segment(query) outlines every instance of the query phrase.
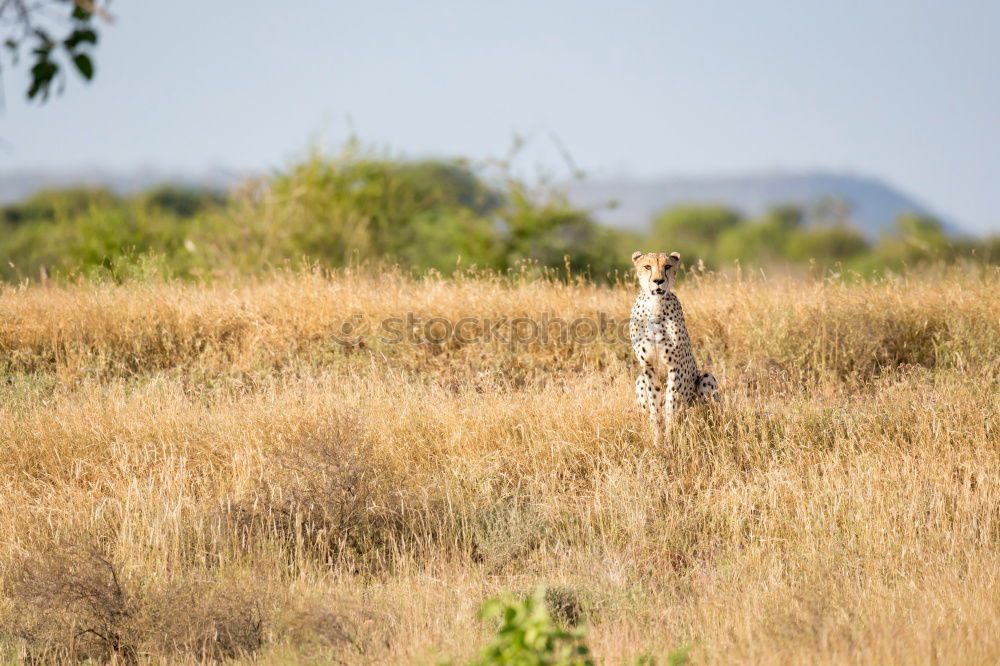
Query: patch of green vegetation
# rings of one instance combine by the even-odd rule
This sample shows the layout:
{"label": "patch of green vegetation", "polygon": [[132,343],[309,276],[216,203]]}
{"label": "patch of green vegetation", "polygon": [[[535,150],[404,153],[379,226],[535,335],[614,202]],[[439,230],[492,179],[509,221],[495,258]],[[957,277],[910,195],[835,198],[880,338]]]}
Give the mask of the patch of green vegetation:
{"label": "patch of green vegetation", "polygon": [[45,190],[18,204],[0,209],[0,278],[11,280],[88,277],[104,277],[119,281],[164,277],[199,278],[220,274],[258,274],[279,266],[319,265],[337,267],[371,263],[395,264],[414,271],[434,270],[446,274],[471,267],[499,271],[524,267],[537,272],[569,265],[601,280],[617,269],[623,269],[639,237],[600,226],[585,212],[570,205],[561,193],[551,188],[533,188],[503,169],[472,165],[464,160],[404,160],[373,154],[352,145],[335,157],[315,155],[229,197],[210,191],[178,187],[162,187],[130,197],[118,197],[103,189]]}
{"label": "patch of green vegetation", "polygon": [[940,221],[930,217],[913,214],[901,215],[892,230],[871,241],[852,225],[844,208],[830,205],[811,210],[792,205],[774,207],[757,219],[748,219],[735,210],[716,205],[676,207],[663,212],[654,219],[649,246],[679,251],[689,265],[703,264],[707,269],[717,269],[738,262],[744,266],[813,265],[823,270],[848,270],[864,276],[894,271],[929,263],[971,261],[989,263],[1000,263],[1000,237],[981,239],[955,239],[945,235]]}
{"label": "patch of green vegetation", "polygon": [[830,205],[809,209],[780,205],[754,220],[722,206],[681,206],[656,216],[648,237],[597,224],[590,212],[571,205],[562,191],[546,185],[532,186],[512,174],[507,166],[476,165],[466,160],[411,160],[382,155],[352,144],[334,157],[315,154],[229,196],[211,190],[165,186],[123,198],[103,189],[44,190],[19,203],[0,208],[0,281],[90,278],[121,282],[171,278],[204,279],[220,275],[260,275],[277,267],[391,265],[418,272],[435,271],[445,275],[471,268],[502,272],[514,270],[532,275],[567,269],[602,282],[629,268],[628,256],[637,248],[680,251],[687,264],[715,269],[739,263],[745,266],[812,265],[824,271],[853,271],[865,276],[931,262],[1000,262],[1000,239],[952,239],[935,218],[902,215],[893,231],[872,242],[851,225],[846,208]]}
{"label": "patch of green vegetation", "polygon": [[470,666],[595,666],[584,640],[586,632],[582,627],[562,628],[551,618],[546,601],[545,588],[539,588],[530,596],[525,599],[497,598],[486,601],[481,608],[480,617],[485,621],[499,620],[499,627],[492,641],[484,647],[480,655]]}
{"label": "patch of green vegetation", "polygon": [[[576,625],[577,618],[565,616],[567,608],[577,604],[575,595],[565,588],[547,589],[542,585],[532,594],[522,599],[502,597],[487,600],[481,607],[480,618],[485,621],[497,621],[499,625],[493,639],[482,649],[479,656],[468,664],[470,666],[595,666],[595,662],[585,641],[587,629]],[[682,646],[669,652],[664,663],[668,666],[683,666],[689,663],[689,647]],[[653,655],[646,653],[634,659],[635,666],[655,666],[659,663]],[[553,614],[562,618],[554,619]]]}

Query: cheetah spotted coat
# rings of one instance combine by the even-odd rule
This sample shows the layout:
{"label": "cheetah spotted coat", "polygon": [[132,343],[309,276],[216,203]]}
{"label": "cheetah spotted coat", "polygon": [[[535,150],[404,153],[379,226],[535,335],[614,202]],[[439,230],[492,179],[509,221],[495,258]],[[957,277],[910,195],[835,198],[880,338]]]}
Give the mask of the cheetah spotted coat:
{"label": "cheetah spotted coat", "polygon": [[636,398],[639,405],[650,417],[654,433],[654,443],[662,442],[662,432],[671,425],[676,415],[699,396],[718,399],[715,377],[708,373],[699,373],[686,328],[681,304],[671,289],[680,258],[679,254],[647,253],[636,252],[633,256],[641,288],[631,312],[630,323],[630,336],[633,349],[640,364],[641,370],[636,382]]}

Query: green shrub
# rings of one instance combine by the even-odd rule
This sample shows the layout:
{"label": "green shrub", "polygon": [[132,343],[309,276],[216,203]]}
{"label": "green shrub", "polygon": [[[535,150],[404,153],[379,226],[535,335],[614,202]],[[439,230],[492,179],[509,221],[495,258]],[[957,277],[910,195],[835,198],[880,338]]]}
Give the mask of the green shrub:
{"label": "green shrub", "polygon": [[594,662],[584,641],[585,630],[581,628],[560,628],[550,616],[545,599],[545,588],[539,588],[529,597],[520,601],[508,598],[491,599],[484,603],[479,616],[485,620],[499,620],[500,625],[494,638],[482,651],[480,657],[470,663],[474,666],[593,666]]}
{"label": "green shrub", "polygon": [[895,228],[873,244],[851,225],[847,210],[833,201],[809,210],[795,205],[778,206],[751,220],[724,206],[680,206],[658,214],[647,237],[597,224],[588,211],[574,206],[560,189],[544,184],[536,187],[513,175],[506,164],[477,165],[465,160],[412,160],[379,153],[352,143],[336,155],[313,154],[226,197],[213,190],[165,185],[124,198],[97,187],[42,191],[17,204],[0,207],[0,280],[96,278],[121,281],[176,277],[201,279],[218,275],[261,275],[276,267],[394,265],[416,272],[435,270],[445,275],[472,267],[502,272],[514,269],[529,277],[569,270],[603,282],[630,268],[628,258],[635,249],[680,251],[687,265],[716,269],[735,264],[759,267],[815,264],[822,271],[845,268],[865,276],[936,261],[1000,262],[1000,240],[949,237],[936,219],[917,215],[901,215]]}
{"label": "green shrub", "polygon": [[46,274],[54,277],[101,276],[120,281],[148,275],[196,278],[220,273],[261,274],[277,266],[312,266],[340,267],[368,263],[395,264],[414,271],[436,270],[445,274],[470,267],[501,271],[521,266],[562,269],[567,263],[600,279],[627,264],[626,234],[596,224],[587,212],[570,205],[562,193],[550,187],[532,188],[506,171],[498,173],[462,160],[406,160],[366,151],[353,144],[333,157],[315,154],[259,182],[249,184],[228,200],[213,191],[165,186],[120,199],[103,190],[45,191],[19,204],[0,209],[0,278],[20,280]]}

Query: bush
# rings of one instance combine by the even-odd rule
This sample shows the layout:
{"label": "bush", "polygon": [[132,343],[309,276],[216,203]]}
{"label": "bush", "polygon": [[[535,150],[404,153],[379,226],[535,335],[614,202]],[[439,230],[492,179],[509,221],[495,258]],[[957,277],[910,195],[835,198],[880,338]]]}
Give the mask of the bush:
{"label": "bush", "polygon": [[351,144],[334,156],[314,154],[227,197],[212,190],[164,185],[129,197],[118,197],[104,189],[44,190],[20,203],[0,209],[0,280],[97,277],[119,282],[174,277],[199,279],[237,274],[258,275],[278,267],[396,265],[406,271],[450,273],[471,268],[503,272],[516,269],[530,278],[569,268],[602,283],[629,266],[627,258],[645,239],[649,249],[680,251],[688,264],[716,268],[737,263],[756,266],[816,264],[821,270],[846,268],[867,275],[934,261],[998,262],[997,239],[950,239],[936,219],[912,214],[901,215],[894,230],[873,244],[852,226],[843,206],[830,201],[810,211],[794,205],[778,206],[751,220],[726,206],[680,206],[658,214],[647,237],[599,225],[587,211],[572,205],[561,190],[547,185],[533,187],[503,167],[473,164],[466,160],[410,160],[376,153]]}
{"label": "bush", "polygon": [[499,620],[500,624],[495,637],[483,650],[479,658],[470,663],[474,666],[491,666],[503,664],[514,666],[593,666],[594,662],[584,641],[585,630],[581,628],[560,628],[552,619],[547,608],[545,588],[538,588],[534,594],[521,601],[505,598],[490,599],[483,604],[479,616],[484,620]]}
{"label": "bush", "polygon": [[19,608],[18,616],[10,619],[14,635],[23,640],[32,655],[42,661],[88,659],[105,660],[115,656],[126,663],[136,662],[142,631],[137,620],[140,611],[136,590],[124,580],[117,565],[96,547],[71,544],[61,544],[22,562],[19,574],[8,582],[6,594]]}
{"label": "bush", "polygon": [[406,160],[375,154],[352,144],[332,158],[316,154],[246,188],[228,201],[211,190],[164,186],[121,200],[102,190],[46,191],[0,213],[0,277],[20,280],[43,273],[55,276],[103,275],[119,281],[151,275],[149,269],[135,270],[131,266],[156,264],[162,276],[197,277],[219,273],[258,274],[276,266],[316,264],[334,268],[367,262],[392,264],[418,271],[433,269],[446,274],[469,267],[503,271],[524,263],[541,268],[562,268],[568,263],[599,278],[625,265],[628,252],[622,245],[623,234],[595,223],[586,212],[570,205],[561,193],[547,186],[535,190],[506,172],[495,173],[462,160]]}
{"label": "bush", "polygon": [[655,218],[648,240],[652,248],[665,251],[679,250],[689,265],[701,263],[713,269],[737,262],[747,266],[780,266],[813,264],[824,270],[845,268],[866,276],[901,270],[907,266],[945,261],[971,260],[988,263],[998,261],[997,241],[994,237],[980,240],[948,238],[938,220],[930,217],[912,214],[901,215],[892,231],[873,244],[855,227],[835,202],[827,202],[816,210],[808,211],[794,205],[777,206],[755,219],[746,219],[734,210],[715,205],[681,206],[662,212]]}
{"label": "bush", "polygon": [[121,564],[95,543],[58,542],[25,556],[4,586],[3,594],[10,607],[0,616],[1,638],[15,638],[14,650],[26,663],[104,662],[132,664],[152,658],[171,663],[182,657],[203,663],[236,660],[252,657],[267,645],[291,638],[301,645],[311,645],[329,656],[339,651],[358,651],[360,631],[336,606],[336,600],[294,597],[277,591],[274,581],[259,571],[235,569],[203,571],[189,570],[160,579],[151,576],[143,580],[125,574]]}
{"label": "bush", "polygon": [[239,501],[225,507],[225,517],[242,543],[263,537],[276,542],[288,551],[291,561],[301,561],[302,557],[329,565],[338,564],[359,572],[379,573],[392,566],[398,551],[411,544],[412,526],[407,523],[411,516],[431,522],[424,500],[414,501],[390,469],[377,465],[356,423],[340,416],[330,424],[314,430],[308,429],[287,443],[286,451],[274,459],[274,472],[261,481],[257,488]]}

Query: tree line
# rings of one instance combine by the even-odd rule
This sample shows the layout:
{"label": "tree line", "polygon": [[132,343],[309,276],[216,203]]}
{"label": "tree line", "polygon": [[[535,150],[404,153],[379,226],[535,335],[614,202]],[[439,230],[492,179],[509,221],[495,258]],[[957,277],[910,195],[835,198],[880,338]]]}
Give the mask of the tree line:
{"label": "tree line", "polygon": [[723,271],[735,266],[815,265],[824,270],[852,270],[863,276],[938,261],[1000,262],[1000,238],[950,239],[936,219],[910,214],[899,217],[893,231],[871,241],[846,220],[812,220],[800,206],[779,206],[758,217],[748,217],[723,206],[682,206],[662,212],[652,220],[648,235],[608,228],[596,222],[592,211],[573,206],[557,187],[529,185],[501,165],[477,165],[465,160],[409,160],[374,154],[351,145],[336,156],[313,155],[266,178],[248,183],[229,195],[206,189],[165,186],[122,197],[103,189],[43,190],[23,201],[0,208],[0,277],[10,282],[43,275],[58,278],[99,275],[119,280],[145,276],[198,279],[223,274],[253,274],[279,267],[317,264],[334,267],[371,263],[394,264],[408,270],[450,273],[459,270],[542,272],[569,269],[601,281],[627,273],[629,256],[634,249],[680,250],[687,264]]}

